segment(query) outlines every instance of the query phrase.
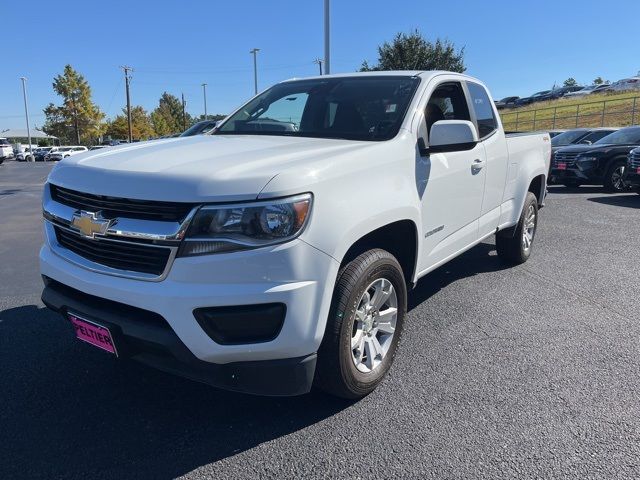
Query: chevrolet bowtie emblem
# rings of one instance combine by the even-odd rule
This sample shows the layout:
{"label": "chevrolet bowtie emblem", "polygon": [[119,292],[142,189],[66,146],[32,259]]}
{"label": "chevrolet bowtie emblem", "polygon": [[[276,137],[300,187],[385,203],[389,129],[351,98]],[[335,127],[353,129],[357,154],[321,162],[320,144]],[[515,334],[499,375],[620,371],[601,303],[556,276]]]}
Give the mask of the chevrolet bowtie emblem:
{"label": "chevrolet bowtie emblem", "polygon": [[98,213],[83,211],[79,211],[74,213],[71,225],[78,229],[81,235],[88,238],[95,238],[96,234],[104,235],[111,224],[113,220],[102,218],[99,211]]}

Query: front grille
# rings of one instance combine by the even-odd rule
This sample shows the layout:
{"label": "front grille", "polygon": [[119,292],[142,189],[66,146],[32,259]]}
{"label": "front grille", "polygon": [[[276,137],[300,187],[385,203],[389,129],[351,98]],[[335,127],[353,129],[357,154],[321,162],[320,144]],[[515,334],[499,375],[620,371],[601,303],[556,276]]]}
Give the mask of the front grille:
{"label": "front grille", "polygon": [[635,152],[629,155],[629,167],[635,169],[640,168],[640,151],[635,151]]}
{"label": "front grille", "polygon": [[571,166],[575,164],[578,153],[572,153],[556,152],[554,156],[553,165],[555,167],[557,167],[558,163],[564,163],[568,166]]}
{"label": "front grille", "polygon": [[145,273],[160,276],[164,271],[171,254],[171,248],[126,242],[100,238],[92,239],[85,238],[77,234],[56,226],[55,231],[57,240],[60,245],[82,257],[96,263],[116,269]]}
{"label": "front grille", "polygon": [[76,209],[94,212],[100,211],[103,217],[108,218],[124,217],[134,219],[169,221],[182,222],[195,205],[181,202],[148,201],[142,200],[121,198],[83,193],[50,184],[51,194],[53,200]]}

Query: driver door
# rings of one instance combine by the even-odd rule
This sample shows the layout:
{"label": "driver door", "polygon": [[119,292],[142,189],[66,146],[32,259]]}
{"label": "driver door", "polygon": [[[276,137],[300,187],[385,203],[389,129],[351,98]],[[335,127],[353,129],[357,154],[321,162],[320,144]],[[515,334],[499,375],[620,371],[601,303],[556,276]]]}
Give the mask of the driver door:
{"label": "driver door", "polygon": [[[421,158],[422,168],[426,169],[421,202],[422,207],[423,245],[421,256],[421,271],[429,270],[477,241],[479,233],[479,219],[481,214],[486,176],[486,158],[484,146],[480,142],[470,150],[431,154]],[[448,81],[438,85],[431,94],[425,108],[424,131],[429,132],[432,125],[439,120],[471,120],[466,90],[459,81]]]}

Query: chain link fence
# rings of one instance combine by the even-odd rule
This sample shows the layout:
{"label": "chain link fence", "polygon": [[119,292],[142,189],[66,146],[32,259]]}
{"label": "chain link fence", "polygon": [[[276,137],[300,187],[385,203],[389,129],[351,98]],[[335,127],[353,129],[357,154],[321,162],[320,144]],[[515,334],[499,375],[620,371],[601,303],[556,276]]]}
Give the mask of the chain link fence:
{"label": "chain link fence", "polygon": [[606,126],[621,127],[635,125],[640,122],[640,96],[617,99],[613,99],[567,105],[559,105],[551,107],[525,110],[520,110],[513,112],[506,110],[500,112],[505,131],[525,131],[567,129],[589,127],[602,127]]}

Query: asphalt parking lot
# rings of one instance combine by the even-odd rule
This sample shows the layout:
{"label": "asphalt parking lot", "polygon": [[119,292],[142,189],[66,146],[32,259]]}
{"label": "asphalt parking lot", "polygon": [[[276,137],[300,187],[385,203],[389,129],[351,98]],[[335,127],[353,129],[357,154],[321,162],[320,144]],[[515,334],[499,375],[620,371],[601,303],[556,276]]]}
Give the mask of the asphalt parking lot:
{"label": "asphalt parking lot", "polygon": [[639,478],[640,466],[640,194],[609,195],[594,187],[553,187],[542,213],[534,251],[528,264],[506,269],[497,259],[491,242],[482,244],[423,279],[410,297],[410,310],[399,354],[388,378],[373,395],[353,404],[314,393],[303,397],[279,399],[254,397],[223,392],[130,363],[113,361],[107,354],[75,341],[70,326],[41,305],[37,253],[41,242],[40,191],[51,165],[8,163],[0,166],[0,478],[263,478]]}

